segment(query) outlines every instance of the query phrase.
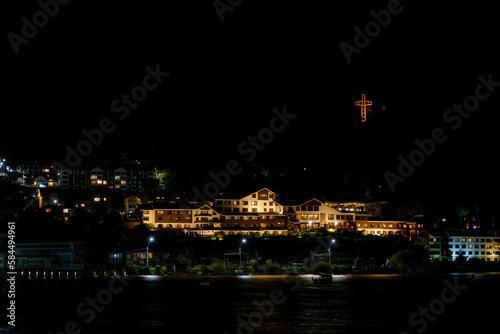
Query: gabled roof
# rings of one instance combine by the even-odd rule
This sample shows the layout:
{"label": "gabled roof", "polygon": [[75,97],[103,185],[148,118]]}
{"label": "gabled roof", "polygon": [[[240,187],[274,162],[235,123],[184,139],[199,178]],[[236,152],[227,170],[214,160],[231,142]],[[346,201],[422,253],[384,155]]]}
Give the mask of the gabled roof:
{"label": "gabled roof", "polygon": [[197,210],[214,210],[213,208],[206,204],[202,203],[194,203],[196,204],[192,204],[193,208]]}
{"label": "gabled roof", "polygon": [[321,201],[315,198],[312,199],[304,203],[300,204],[302,207],[302,205],[307,206],[317,206],[326,205]]}
{"label": "gabled roof", "polygon": [[217,200],[231,199],[235,200],[236,199],[241,199],[255,193],[258,193],[263,191],[266,190],[275,195],[277,195],[276,193],[269,189],[265,187],[256,191],[248,193],[243,194],[239,193],[241,194],[224,195],[219,197],[216,197]]}
{"label": "gabled roof", "polygon": [[419,235],[423,235],[427,234],[431,237],[444,237],[447,235],[447,231],[445,229],[439,228],[428,228],[423,230],[422,230]]}

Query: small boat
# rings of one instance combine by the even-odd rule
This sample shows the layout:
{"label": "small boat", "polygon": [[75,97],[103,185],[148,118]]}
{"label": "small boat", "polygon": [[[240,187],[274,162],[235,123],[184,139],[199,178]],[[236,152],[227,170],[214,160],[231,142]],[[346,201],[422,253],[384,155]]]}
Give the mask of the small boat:
{"label": "small boat", "polygon": [[212,284],[213,282],[213,278],[211,277],[205,277],[201,282],[200,280],[200,285],[203,286],[208,286]]}
{"label": "small boat", "polygon": [[332,283],[333,281],[332,275],[330,274],[318,273],[320,274],[315,277],[314,275],[312,278],[313,283],[317,283],[322,284]]}

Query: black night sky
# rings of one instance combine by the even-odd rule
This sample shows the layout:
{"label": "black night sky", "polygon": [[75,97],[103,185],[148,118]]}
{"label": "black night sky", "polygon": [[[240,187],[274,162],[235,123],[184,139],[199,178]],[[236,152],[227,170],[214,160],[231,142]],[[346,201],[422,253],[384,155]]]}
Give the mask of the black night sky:
{"label": "black night sky", "polygon": [[[499,82],[497,32],[499,28],[495,3],[452,2],[444,4],[420,1],[400,1],[397,13],[348,64],[339,45],[342,41],[354,45],[355,27],[362,29],[375,18],[369,12],[385,10],[392,1],[345,1],[326,6],[325,2],[255,1],[244,0],[231,11],[225,11],[221,22],[212,1],[126,2],[109,3],[72,1],[59,7],[59,11],[15,53],[8,33],[21,34],[24,16],[31,22],[41,6],[35,1],[4,5],[2,12],[1,77],[3,85],[0,155],[15,164],[65,160],[67,144],[74,147],[84,138],[82,130],[96,128],[102,119],[109,118],[116,127],[86,159],[113,158],[121,153],[177,171],[188,189],[207,183],[209,171],[220,171],[232,159],[245,162],[237,147],[269,124],[275,108],[297,116],[251,161],[242,165],[244,171],[233,184],[254,184],[247,177],[256,166],[271,169],[271,175],[285,174],[261,182],[280,194],[311,194],[340,200],[339,187],[348,183],[369,188],[373,200],[415,197],[438,206],[440,201],[461,202],[490,211],[498,204],[497,119],[498,92],[491,94],[455,131],[442,120],[445,111],[475,92],[480,74]],[[399,155],[406,157],[416,148],[414,141],[429,138],[434,128],[443,128],[448,137],[392,194],[384,177],[386,171],[397,172]],[[149,66],[171,74],[122,120],[111,109],[112,102],[142,82]],[[374,103],[366,125],[360,126],[359,108],[353,106],[363,92]],[[363,200],[364,193],[355,191],[345,196]]]}

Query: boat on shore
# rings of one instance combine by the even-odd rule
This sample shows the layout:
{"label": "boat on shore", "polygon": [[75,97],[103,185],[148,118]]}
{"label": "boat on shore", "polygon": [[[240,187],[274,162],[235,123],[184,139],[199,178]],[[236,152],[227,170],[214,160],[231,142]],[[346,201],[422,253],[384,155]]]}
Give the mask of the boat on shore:
{"label": "boat on shore", "polygon": [[200,285],[203,286],[207,286],[211,285],[214,281],[212,277],[205,277],[204,279],[200,281]]}
{"label": "boat on shore", "polygon": [[334,282],[331,274],[320,273],[317,275],[313,275],[312,278],[313,283],[318,284],[326,284]]}

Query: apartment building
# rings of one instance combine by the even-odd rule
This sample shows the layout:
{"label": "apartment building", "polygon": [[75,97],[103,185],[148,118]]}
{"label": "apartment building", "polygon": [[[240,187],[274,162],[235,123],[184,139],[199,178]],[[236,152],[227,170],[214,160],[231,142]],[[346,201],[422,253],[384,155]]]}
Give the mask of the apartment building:
{"label": "apartment building", "polygon": [[266,188],[260,190],[245,196],[238,196],[219,198],[215,200],[215,209],[222,214],[235,213],[276,213],[283,214],[283,206],[277,202],[277,194]]}
{"label": "apartment building", "polygon": [[500,235],[498,231],[471,231],[448,231],[449,238],[448,241],[448,247],[451,258],[454,262],[459,256],[464,256],[467,260],[475,258],[489,262],[498,262],[500,258]]}
{"label": "apartment building", "polygon": [[441,261],[446,258],[447,259],[449,258],[448,243],[449,236],[447,232],[443,230],[437,229],[427,229],[420,232],[416,239],[416,243],[422,245],[427,251],[429,255],[430,260],[434,260]]}
{"label": "apartment building", "polygon": [[315,198],[312,199],[298,205],[285,205],[284,210],[285,214],[289,216],[290,224],[294,226],[294,229],[315,228],[340,229],[351,229],[355,228],[356,213],[349,211],[343,212]]}
{"label": "apartment building", "polygon": [[214,223],[221,223],[220,214],[216,212],[213,208],[205,204],[194,203],[190,205],[186,205],[175,203],[164,203],[160,204],[147,204],[139,205],[139,208],[142,214],[142,219],[144,223],[148,225],[153,229],[169,229],[167,228],[182,229],[207,228],[214,227]]}
{"label": "apartment building", "polygon": [[288,235],[287,216],[282,213],[283,207],[276,201],[277,195],[266,187],[247,196],[219,199],[215,199],[215,208],[203,203],[197,203],[181,204],[173,203],[140,205],[140,209],[142,213],[144,223],[149,225],[154,229],[182,229],[185,235],[205,236],[239,234],[248,235],[252,234],[261,235],[265,234],[276,235]]}
{"label": "apartment building", "polygon": [[62,189],[89,189],[100,190],[113,189],[125,191],[136,191],[140,192],[144,191],[148,188],[156,186],[158,183],[155,175],[155,171],[136,167],[130,169],[126,169],[122,167],[104,169],[98,166],[91,169],[77,168],[68,168],[59,164],[58,174],[60,175],[58,183]]}
{"label": "apartment building", "polygon": [[401,220],[380,220],[370,219],[363,222],[359,221],[356,222],[357,226],[357,230],[363,232],[363,234],[382,235],[402,235],[406,237],[411,241],[415,240],[420,231],[423,227],[423,225],[417,222]]}

